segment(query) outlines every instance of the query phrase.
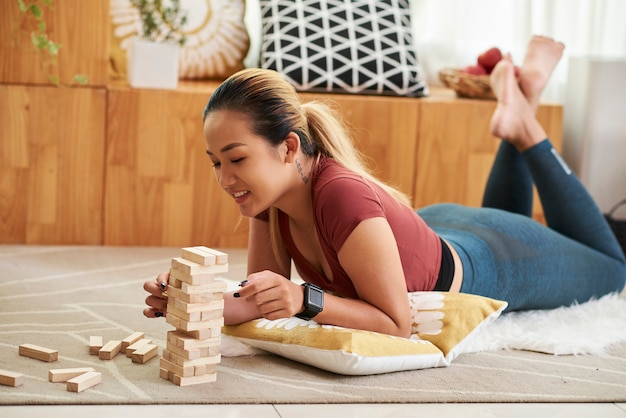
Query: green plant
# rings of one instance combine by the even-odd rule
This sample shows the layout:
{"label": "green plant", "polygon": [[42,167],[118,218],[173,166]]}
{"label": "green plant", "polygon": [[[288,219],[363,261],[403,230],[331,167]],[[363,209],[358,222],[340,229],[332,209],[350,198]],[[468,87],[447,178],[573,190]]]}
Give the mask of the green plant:
{"label": "green plant", "polygon": [[166,42],[170,41],[177,42],[182,45],[187,41],[181,29],[187,23],[187,12],[181,9],[180,4],[180,0],[171,0],[168,2],[169,6],[164,6],[162,0],[130,0],[132,5],[138,10],[140,17],[141,25],[141,29],[138,35],[142,38],[150,40],[154,42]]}
{"label": "green plant", "polygon": [[[62,45],[50,39],[47,32],[47,24],[44,18],[44,8],[53,8],[53,0],[17,0],[20,12],[21,13],[17,27],[30,33],[31,42],[39,56],[43,71],[47,74],[48,81],[56,85],[60,85],[57,62],[57,56]],[[85,84],[87,81],[87,77],[80,74],[74,76],[74,82],[80,84]]]}

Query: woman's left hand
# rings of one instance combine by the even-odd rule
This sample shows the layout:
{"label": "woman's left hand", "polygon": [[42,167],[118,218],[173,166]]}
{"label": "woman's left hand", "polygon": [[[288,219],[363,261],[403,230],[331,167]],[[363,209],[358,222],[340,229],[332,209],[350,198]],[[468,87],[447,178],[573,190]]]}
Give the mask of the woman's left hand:
{"label": "woman's left hand", "polygon": [[297,284],[278,274],[268,270],[254,273],[249,275],[246,281],[242,282],[242,286],[238,293],[240,298],[244,298],[246,301],[255,305],[260,315],[267,319],[271,320],[291,317],[303,310],[303,288]]}

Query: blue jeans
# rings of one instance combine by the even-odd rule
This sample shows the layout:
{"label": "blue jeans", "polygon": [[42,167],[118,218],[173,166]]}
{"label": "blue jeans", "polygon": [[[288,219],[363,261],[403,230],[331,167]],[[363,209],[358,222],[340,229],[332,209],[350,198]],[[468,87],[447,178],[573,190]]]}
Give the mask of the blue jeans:
{"label": "blue jeans", "polygon": [[[620,246],[601,212],[584,187],[547,140],[520,154],[512,145],[503,141],[498,152],[486,187],[482,208],[474,208],[451,204],[436,204],[417,211],[424,221],[457,250],[463,265],[463,283],[460,291],[508,301],[508,311],[527,309],[545,309],[568,305],[622,290],[626,281],[626,260]],[[536,185],[546,219],[547,227],[531,219],[533,183]]]}

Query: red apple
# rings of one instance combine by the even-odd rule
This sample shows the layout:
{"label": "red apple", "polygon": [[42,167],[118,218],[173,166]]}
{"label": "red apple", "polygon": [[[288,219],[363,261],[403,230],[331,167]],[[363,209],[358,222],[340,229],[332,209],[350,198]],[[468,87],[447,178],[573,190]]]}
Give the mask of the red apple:
{"label": "red apple", "polygon": [[470,65],[463,68],[459,71],[461,72],[473,75],[481,76],[482,75],[487,75],[487,73],[486,69],[482,66],[478,64],[476,65]]}
{"label": "red apple", "polygon": [[497,63],[501,60],[503,56],[501,50],[496,47],[492,47],[484,52],[478,56],[477,64],[485,68],[488,74],[490,74]]}

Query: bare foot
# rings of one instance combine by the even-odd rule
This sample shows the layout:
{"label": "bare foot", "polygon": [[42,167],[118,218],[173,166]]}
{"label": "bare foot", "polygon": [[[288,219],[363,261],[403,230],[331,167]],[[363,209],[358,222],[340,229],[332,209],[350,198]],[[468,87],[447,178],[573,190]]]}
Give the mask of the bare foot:
{"label": "bare foot", "polygon": [[535,110],[525,96],[517,82],[513,65],[510,54],[507,54],[496,66],[492,72],[490,78],[491,87],[498,101],[497,106],[492,117],[490,126],[492,135],[510,142],[521,152],[540,142],[547,137],[545,132],[535,117]]}
{"label": "bare foot", "polygon": [[521,89],[531,106],[531,109],[536,112],[539,105],[541,95],[552,73],[562,56],[565,47],[563,43],[555,41],[549,37],[535,35],[530,40],[524,60],[520,70],[519,83]]}

